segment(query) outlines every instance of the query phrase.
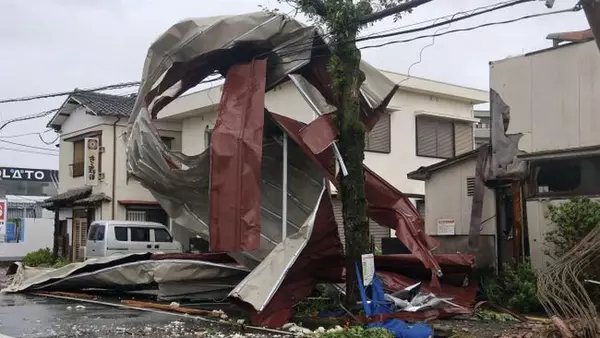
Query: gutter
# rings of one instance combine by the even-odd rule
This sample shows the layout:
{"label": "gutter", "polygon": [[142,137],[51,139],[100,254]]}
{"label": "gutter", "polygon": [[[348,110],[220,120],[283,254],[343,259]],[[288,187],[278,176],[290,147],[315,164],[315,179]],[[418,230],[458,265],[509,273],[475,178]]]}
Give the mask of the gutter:
{"label": "gutter", "polygon": [[117,129],[117,125],[120,121],[122,117],[118,117],[116,121],[114,122],[113,127],[113,152],[112,175],[112,209],[111,213],[112,215],[111,220],[115,220],[116,209],[116,205],[117,201],[115,194],[116,190],[116,161]]}

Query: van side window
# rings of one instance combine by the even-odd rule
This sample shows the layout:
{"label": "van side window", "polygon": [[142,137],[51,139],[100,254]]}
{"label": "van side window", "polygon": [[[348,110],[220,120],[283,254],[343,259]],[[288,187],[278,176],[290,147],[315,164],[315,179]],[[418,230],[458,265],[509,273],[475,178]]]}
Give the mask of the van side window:
{"label": "van side window", "polygon": [[115,236],[116,240],[121,241],[128,241],[128,238],[127,227],[114,227]]}
{"label": "van side window", "polygon": [[158,242],[172,242],[173,240],[170,234],[164,229],[154,229],[155,237],[155,241]]}
{"label": "van side window", "polygon": [[131,233],[131,241],[134,242],[150,242],[150,229],[148,228],[131,227],[130,229]]}

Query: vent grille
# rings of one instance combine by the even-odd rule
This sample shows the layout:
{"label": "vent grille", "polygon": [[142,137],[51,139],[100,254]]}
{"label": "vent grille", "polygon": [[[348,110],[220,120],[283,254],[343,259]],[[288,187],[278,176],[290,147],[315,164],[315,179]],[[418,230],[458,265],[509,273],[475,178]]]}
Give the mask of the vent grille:
{"label": "vent grille", "polygon": [[466,180],[467,192],[467,196],[473,196],[475,191],[475,177],[468,177]]}

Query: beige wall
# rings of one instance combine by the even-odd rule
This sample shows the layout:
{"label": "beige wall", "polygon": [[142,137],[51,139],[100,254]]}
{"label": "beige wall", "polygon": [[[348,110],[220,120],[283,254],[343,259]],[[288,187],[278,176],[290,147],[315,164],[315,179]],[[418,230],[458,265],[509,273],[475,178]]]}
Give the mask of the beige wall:
{"label": "beige wall", "polygon": [[600,57],[595,42],[570,45],[536,53],[490,63],[490,87],[498,92],[511,109],[511,118],[508,133],[520,133],[524,135],[518,147],[523,151],[532,152],[548,150],[555,150],[600,144],[600,114]]}
{"label": "beige wall", "polygon": [[[454,219],[456,224],[455,235],[468,235],[470,227],[472,196],[467,196],[467,177],[474,177],[475,173],[476,159],[472,158],[433,173],[432,177],[425,183],[426,194],[425,205],[425,223],[426,233],[432,235],[437,235],[437,220],[442,218],[445,219]],[[496,235],[496,217],[495,196],[494,191],[486,188],[484,196],[484,205],[483,205],[481,234],[486,235]]]}

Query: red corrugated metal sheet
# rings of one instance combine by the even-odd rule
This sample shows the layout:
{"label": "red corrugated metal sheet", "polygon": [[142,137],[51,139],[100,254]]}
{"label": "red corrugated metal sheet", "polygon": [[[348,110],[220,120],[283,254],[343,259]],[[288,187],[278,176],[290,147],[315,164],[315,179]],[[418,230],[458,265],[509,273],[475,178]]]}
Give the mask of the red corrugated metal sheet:
{"label": "red corrugated metal sheet", "polygon": [[259,313],[250,308],[251,315],[253,322],[270,327],[280,327],[289,321],[292,315],[292,309],[295,304],[312,293],[318,283],[343,283],[342,277],[345,264],[342,245],[339,236],[333,210],[332,202],[329,192],[325,191],[322,197],[316,214],[312,233],[306,246],[286,276],[281,285],[265,309]]}
{"label": "red corrugated metal sheet", "polygon": [[[396,230],[396,235],[427,268],[435,272],[441,270],[430,251],[436,247],[438,242],[425,234],[423,221],[416,209],[406,196],[365,166],[365,188],[368,205],[368,215],[380,224]],[[318,164],[324,169],[326,177],[337,185],[333,163],[333,157],[330,145],[333,141],[322,136],[323,135],[331,137],[336,134],[329,131],[317,136],[319,128],[310,127],[304,128],[304,123],[272,113],[273,118],[304,151],[307,156]],[[323,118],[315,122],[323,128],[332,125]],[[315,154],[311,149],[327,149]],[[313,140],[320,140],[318,144]],[[435,277],[432,282],[436,283]]]}
{"label": "red corrugated metal sheet", "polygon": [[264,114],[264,103],[266,76],[266,60],[255,60],[250,63],[231,66],[227,74],[220,105],[219,115],[212,134],[210,160],[210,245],[213,251],[234,252],[258,249],[260,245],[260,184]]}

